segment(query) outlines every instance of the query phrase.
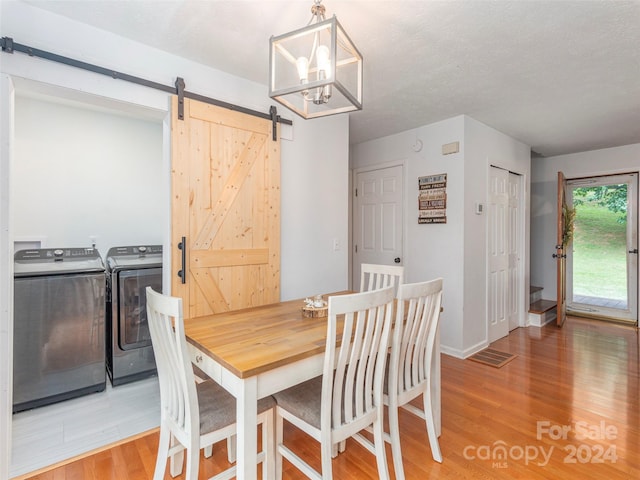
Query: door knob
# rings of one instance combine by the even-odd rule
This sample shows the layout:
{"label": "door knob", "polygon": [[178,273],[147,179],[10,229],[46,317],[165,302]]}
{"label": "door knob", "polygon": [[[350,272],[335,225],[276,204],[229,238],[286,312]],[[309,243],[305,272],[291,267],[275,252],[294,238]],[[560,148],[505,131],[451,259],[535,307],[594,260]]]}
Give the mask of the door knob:
{"label": "door knob", "polygon": [[628,253],[637,254],[638,254],[638,249],[636,248],[637,249],[629,250]]}
{"label": "door knob", "polygon": [[396,257],[394,260],[395,263],[400,263],[401,261],[400,257]]}

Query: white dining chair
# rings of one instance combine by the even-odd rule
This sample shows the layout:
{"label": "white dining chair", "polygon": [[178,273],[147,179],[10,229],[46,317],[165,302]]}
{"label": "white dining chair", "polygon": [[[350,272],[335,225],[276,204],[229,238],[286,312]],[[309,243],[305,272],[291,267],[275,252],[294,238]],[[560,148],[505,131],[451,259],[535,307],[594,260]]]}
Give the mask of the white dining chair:
{"label": "white dining chair", "polygon": [[[284,457],[309,478],[316,479],[332,479],[332,446],[350,437],[369,426],[372,427],[374,442],[361,438],[356,439],[375,456],[379,478],[389,480],[389,475],[383,435],[383,386],[385,362],[391,328],[394,294],[392,286],[384,289],[346,295],[330,296],[328,302],[327,338],[324,359],[323,375],[275,394],[276,405],[276,479],[282,479],[282,462]],[[283,426],[285,420],[298,427],[320,443],[321,455],[321,473],[317,472],[284,443]]]}
{"label": "white dining chair", "polygon": [[[429,281],[399,285],[397,297],[396,316],[391,343],[391,352],[389,353],[383,401],[388,406],[389,426],[389,434],[385,434],[385,438],[391,445],[396,479],[403,480],[404,476],[400,439],[398,409],[400,407],[425,420],[432,456],[435,461],[442,462],[442,457],[436,432],[431,395],[431,369],[440,316],[443,284],[442,278]],[[422,410],[409,403],[422,394],[423,406]]]}
{"label": "white dining chair", "polygon": [[360,291],[363,292],[390,286],[394,286],[394,293],[396,293],[399,285],[403,283],[404,279],[404,267],[399,265],[387,265],[363,263],[361,266],[361,270]]}
{"label": "white dining chair", "polygon": [[[206,447],[210,456],[210,445],[236,435],[236,399],[211,379],[196,382],[187,348],[182,309],[182,299],[157,293],[150,287],[146,287],[147,315],[156,362],[160,387],[161,412],[160,437],[154,476],[154,480],[164,479],[167,460],[170,456],[170,472],[173,477],[180,475],[183,469],[185,448],[187,453],[186,480],[198,480],[199,450]],[[262,449],[257,458],[262,462],[263,478],[273,478],[275,466],[275,448],[273,436],[274,401],[270,396],[258,402],[258,423],[262,425]],[[228,479],[235,476],[235,465],[210,478],[216,480]],[[229,461],[235,457],[235,448],[229,450]]]}
{"label": "white dining chair", "polygon": [[[399,265],[390,265],[363,263],[361,265],[360,292],[369,291],[386,287],[394,286],[394,294],[397,293],[398,286],[404,282],[404,267]],[[335,457],[340,453],[344,452],[346,447],[346,441],[342,441],[332,447],[332,455]]]}

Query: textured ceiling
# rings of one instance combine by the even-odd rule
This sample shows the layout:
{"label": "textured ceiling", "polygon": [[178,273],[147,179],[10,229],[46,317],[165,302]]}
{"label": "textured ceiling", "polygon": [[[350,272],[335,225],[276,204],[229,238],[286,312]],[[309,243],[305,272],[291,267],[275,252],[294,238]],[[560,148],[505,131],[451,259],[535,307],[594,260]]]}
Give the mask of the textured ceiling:
{"label": "textured ceiling", "polygon": [[[465,114],[531,146],[538,155],[549,156],[640,142],[640,0],[522,0],[374,1],[324,0],[327,16],[336,15],[364,57],[364,110],[350,114],[351,143],[358,143]],[[265,85],[268,77],[268,43],[270,37],[307,25],[313,0],[272,1],[234,0],[138,0],[102,1],[28,0],[30,4]]]}

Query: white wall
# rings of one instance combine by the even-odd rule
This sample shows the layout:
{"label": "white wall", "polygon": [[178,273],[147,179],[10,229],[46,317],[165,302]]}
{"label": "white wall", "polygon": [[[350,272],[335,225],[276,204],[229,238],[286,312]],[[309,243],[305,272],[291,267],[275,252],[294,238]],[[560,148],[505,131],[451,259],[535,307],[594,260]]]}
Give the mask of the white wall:
{"label": "white wall", "polygon": [[[441,351],[460,357],[465,357],[486,345],[486,215],[474,215],[475,202],[488,203],[488,167],[492,164],[529,176],[529,147],[466,116],[459,116],[444,121],[352,146],[351,167],[355,169],[391,162],[402,162],[405,167],[405,190],[404,261],[406,282],[415,282],[443,276],[444,281],[443,312],[441,319]],[[447,224],[417,224],[418,176],[447,173]],[[460,141],[460,152],[443,156],[442,145]],[[413,150],[416,140],[421,140],[423,147],[418,153]],[[528,238],[528,231],[523,232],[523,238]]]}
{"label": "white wall", "polygon": [[[464,117],[456,118],[352,146],[351,167],[355,169],[390,162],[404,162],[405,209],[403,264],[405,268],[405,282],[415,282],[440,277],[444,279],[443,313],[441,319],[441,343],[444,349],[460,350],[462,346],[463,263],[454,259],[461,258],[463,246],[462,204],[464,193],[464,171],[463,148],[460,153],[446,156],[441,155],[441,145],[455,141],[463,143],[464,131]],[[447,173],[447,224],[417,224],[418,176]],[[422,150],[415,152],[413,147],[419,139],[422,143]]]}
{"label": "white wall", "polygon": [[[294,121],[293,128],[286,129],[291,140],[283,140],[281,147],[282,175],[282,258],[281,295],[284,299],[346,289],[348,269],[345,250],[334,252],[331,247],[333,237],[346,245],[348,200],[348,118],[344,115],[305,122],[279,106],[279,114]],[[0,478],[7,478],[10,453],[11,400],[10,394],[11,370],[12,275],[13,265],[11,253],[15,227],[11,217],[15,209],[11,193],[14,143],[12,98],[15,88],[18,92],[45,89],[63,90],[71,99],[119,110],[156,112],[155,118],[164,118],[163,163],[166,170],[159,189],[168,192],[169,145],[167,139],[166,119],[170,99],[166,93],[19,53],[0,53],[2,86],[0,108],[2,123],[2,143],[0,147],[0,196],[2,200],[0,211],[0,243],[3,248],[0,257],[0,297],[3,301],[0,311],[0,413]],[[2,1],[0,5],[0,32],[20,43],[169,85],[179,76],[185,79],[187,90],[267,113],[273,103],[268,97],[268,88],[225,73],[32,7],[24,3]],[[162,238],[168,243],[168,226]],[[309,222],[313,215],[317,221]]]}
{"label": "white wall", "polygon": [[[316,119],[311,122],[320,129],[295,129],[293,142],[282,141],[282,176],[281,183],[282,195],[281,286],[283,299],[303,298],[310,295],[343,290],[348,287],[348,229],[349,179],[348,146],[349,139],[348,116],[341,115],[333,117]],[[309,145],[318,145],[318,130],[324,139],[318,148],[309,150]],[[333,240],[337,238],[341,248],[337,251],[333,250]]]}
{"label": "white wall", "polygon": [[531,284],[543,287],[542,297],[549,300],[556,300],[556,260],[551,257],[555,252],[557,212],[557,172],[562,170],[566,178],[573,178],[640,171],[640,144],[624,146],[545,158],[534,158],[532,162],[531,209]]}
{"label": "white wall", "polygon": [[13,136],[13,123],[12,119],[14,98],[12,81],[4,74],[0,79],[0,95],[2,95],[2,108],[0,108],[0,171],[0,272],[4,272],[0,277],[0,479],[8,479],[9,471],[11,438],[12,386],[12,377],[11,360],[13,353],[13,322],[8,319],[13,319],[13,282],[12,237],[8,227],[12,221],[9,199],[11,190],[10,184],[11,166],[7,159],[11,152],[11,144],[10,140]]}
{"label": "white wall", "polygon": [[46,248],[91,246],[91,237],[95,237],[97,248],[104,258],[109,248],[114,246],[161,244],[163,240],[163,230],[169,214],[164,201],[165,191],[157,186],[163,184],[162,122],[154,122],[106,112],[91,110],[30,97],[17,97],[15,111],[14,168],[12,177],[14,218],[13,227],[14,240],[43,239]]}
{"label": "white wall", "polygon": [[519,325],[524,326],[526,322],[529,303],[529,237],[530,195],[529,191],[530,169],[530,147],[508,136],[469,117],[465,117],[465,140],[464,161],[465,165],[464,238],[464,318],[463,345],[466,353],[485,345],[487,339],[486,318],[481,322],[476,312],[484,312],[487,316],[487,244],[488,240],[487,223],[487,214],[475,215],[475,202],[483,203],[488,207],[488,198],[489,172],[492,165],[520,175],[522,190],[521,213],[524,225],[519,228],[520,238],[519,247],[522,254],[519,260],[522,271],[522,281],[518,287],[519,308],[520,314]]}

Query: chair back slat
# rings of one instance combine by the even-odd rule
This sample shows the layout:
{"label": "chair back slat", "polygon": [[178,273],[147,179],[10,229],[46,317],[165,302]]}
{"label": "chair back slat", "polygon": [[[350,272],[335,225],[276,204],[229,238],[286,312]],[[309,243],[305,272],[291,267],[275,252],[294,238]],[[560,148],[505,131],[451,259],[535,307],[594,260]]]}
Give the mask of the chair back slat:
{"label": "chair back slat", "polygon": [[442,278],[430,281],[412,284],[404,284],[399,286],[398,297],[397,313],[392,342],[392,350],[390,363],[389,386],[389,392],[394,391],[399,395],[426,382],[428,378],[440,313],[442,293]]}
{"label": "chair back slat", "polygon": [[360,290],[361,292],[384,288],[394,286],[394,293],[397,292],[398,286],[404,282],[404,267],[399,265],[387,265],[362,263],[361,266],[361,273]]}
{"label": "chair back slat", "polygon": [[[382,384],[384,373],[386,351],[388,347],[392,318],[394,291],[391,286],[384,289],[354,294],[329,297],[328,312],[328,330],[323,380],[322,422],[332,422],[327,428],[337,428],[344,424],[367,420],[382,403]],[[343,320],[340,336],[337,327],[339,320]]]}

